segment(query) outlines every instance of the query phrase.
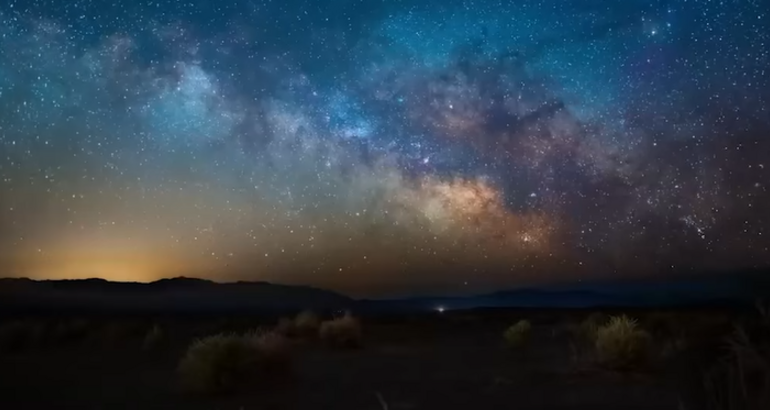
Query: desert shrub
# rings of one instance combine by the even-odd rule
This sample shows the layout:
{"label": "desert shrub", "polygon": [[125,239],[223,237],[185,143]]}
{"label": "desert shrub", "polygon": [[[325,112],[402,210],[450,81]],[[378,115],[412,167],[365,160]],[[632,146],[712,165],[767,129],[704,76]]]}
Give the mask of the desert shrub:
{"label": "desert shrub", "polygon": [[288,349],[284,338],[276,333],[253,332],[245,335],[231,334],[220,334],[196,340],[188,348],[178,367],[179,376],[182,387],[189,392],[195,393],[214,394],[236,391],[251,386],[255,386],[262,382],[270,381],[281,369],[285,370],[288,366]]}
{"label": "desert shrub", "polygon": [[319,317],[314,312],[307,310],[298,314],[294,320],[293,326],[295,334],[302,337],[313,337],[318,335],[321,321]]}
{"label": "desert shrub", "polygon": [[521,320],[506,329],[503,335],[506,342],[508,346],[513,347],[519,347],[527,343],[529,339],[531,331],[531,325],[529,321],[525,320]]}
{"label": "desert shrub", "polygon": [[623,315],[611,317],[608,323],[598,328],[596,332],[595,346],[598,359],[602,364],[615,369],[626,369],[643,363],[649,352],[650,335],[644,330],[640,328],[635,320]]}
{"label": "desert shrub", "polygon": [[271,371],[273,375],[277,375],[289,369],[287,364],[291,362],[290,346],[286,337],[274,331],[267,331],[258,329],[247,333],[245,337],[249,338],[255,343],[261,354],[261,362],[264,369]]}
{"label": "desert shrub", "polygon": [[152,350],[157,348],[163,341],[163,331],[161,327],[156,324],[146,333],[143,342],[142,346],[144,350]]}
{"label": "desert shrub", "polygon": [[321,323],[319,334],[320,338],[326,343],[335,347],[349,348],[360,347],[363,342],[363,337],[362,328],[359,320],[352,316],[351,312],[346,312],[343,316]]}

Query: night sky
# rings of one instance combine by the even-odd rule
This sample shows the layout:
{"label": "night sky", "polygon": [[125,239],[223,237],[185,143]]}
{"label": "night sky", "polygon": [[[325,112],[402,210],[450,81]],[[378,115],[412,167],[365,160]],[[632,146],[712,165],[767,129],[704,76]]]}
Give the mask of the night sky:
{"label": "night sky", "polygon": [[3,275],[42,278],[99,278],[142,281],[181,275],[223,280],[257,280],[309,284],[362,295],[423,290],[461,290],[602,277],[622,277],[770,266],[770,7],[765,0],[542,0],[510,1],[278,0],[273,1],[157,0],[107,1],[5,0],[0,7],[0,263]]}

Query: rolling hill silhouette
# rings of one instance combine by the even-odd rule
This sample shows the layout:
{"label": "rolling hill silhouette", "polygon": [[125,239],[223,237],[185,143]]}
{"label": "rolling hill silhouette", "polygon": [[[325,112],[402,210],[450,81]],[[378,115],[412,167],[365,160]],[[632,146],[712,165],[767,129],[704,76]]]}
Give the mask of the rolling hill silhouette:
{"label": "rolling hill silhouette", "polygon": [[770,299],[770,276],[767,271],[744,271],[729,274],[697,275],[664,279],[601,281],[556,285],[547,287],[504,290],[478,295],[447,297],[415,297],[400,299],[378,300],[356,299],[331,291],[305,286],[282,285],[264,282],[245,282],[219,283],[207,280],[183,277],[160,280],[152,283],[112,282],[100,279],[62,280],[0,279],[0,310],[45,310],[82,309],[106,311],[122,310],[131,311],[198,311],[205,312],[228,311],[294,311],[303,309],[324,310],[354,309],[360,312],[420,311],[446,309],[501,308],[509,307],[542,308],[637,307],[653,307],[722,304],[749,304],[758,299]]}

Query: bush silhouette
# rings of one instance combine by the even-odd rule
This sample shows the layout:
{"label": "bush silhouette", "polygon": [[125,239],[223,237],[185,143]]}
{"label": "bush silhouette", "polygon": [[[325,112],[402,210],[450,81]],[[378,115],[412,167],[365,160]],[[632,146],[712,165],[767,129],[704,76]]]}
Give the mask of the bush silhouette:
{"label": "bush silhouette", "polygon": [[253,332],[245,335],[231,334],[220,334],[196,340],[188,348],[179,365],[178,370],[182,387],[190,393],[217,394],[240,390],[246,387],[256,386],[261,382],[269,381],[277,374],[286,370],[289,362],[288,348],[284,337],[273,332]]}
{"label": "bush silhouette", "polygon": [[598,357],[601,364],[614,369],[627,369],[642,364],[648,356],[651,338],[649,334],[638,326],[636,321],[624,315],[611,317],[608,323],[598,328],[596,332],[596,339],[595,344]]}
{"label": "bush silhouette", "polygon": [[518,347],[522,346],[528,342],[530,336],[531,330],[531,325],[529,321],[525,320],[521,320],[507,328],[503,335],[506,342],[509,346],[514,347]]}
{"label": "bush silhouette", "polygon": [[319,334],[321,339],[326,343],[334,347],[351,348],[360,347],[363,343],[363,337],[362,328],[359,320],[353,316],[349,311],[344,316],[323,322],[320,327]]}
{"label": "bush silhouette", "polygon": [[315,337],[318,333],[321,321],[317,315],[313,312],[308,310],[309,311],[304,311],[298,314],[295,319],[293,325],[293,333],[301,337]]}

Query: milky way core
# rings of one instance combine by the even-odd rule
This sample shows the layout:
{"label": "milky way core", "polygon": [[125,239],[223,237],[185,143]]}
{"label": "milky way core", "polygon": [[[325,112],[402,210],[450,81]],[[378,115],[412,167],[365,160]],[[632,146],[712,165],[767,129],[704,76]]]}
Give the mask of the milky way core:
{"label": "milky way core", "polygon": [[0,267],[4,276],[148,281],[178,275],[224,280],[257,280],[309,284],[360,294],[421,289],[459,289],[591,277],[770,266],[770,5],[761,0],[595,1],[590,0],[480,1],[303,0],[199,1],[9,0],[0,7]]}

